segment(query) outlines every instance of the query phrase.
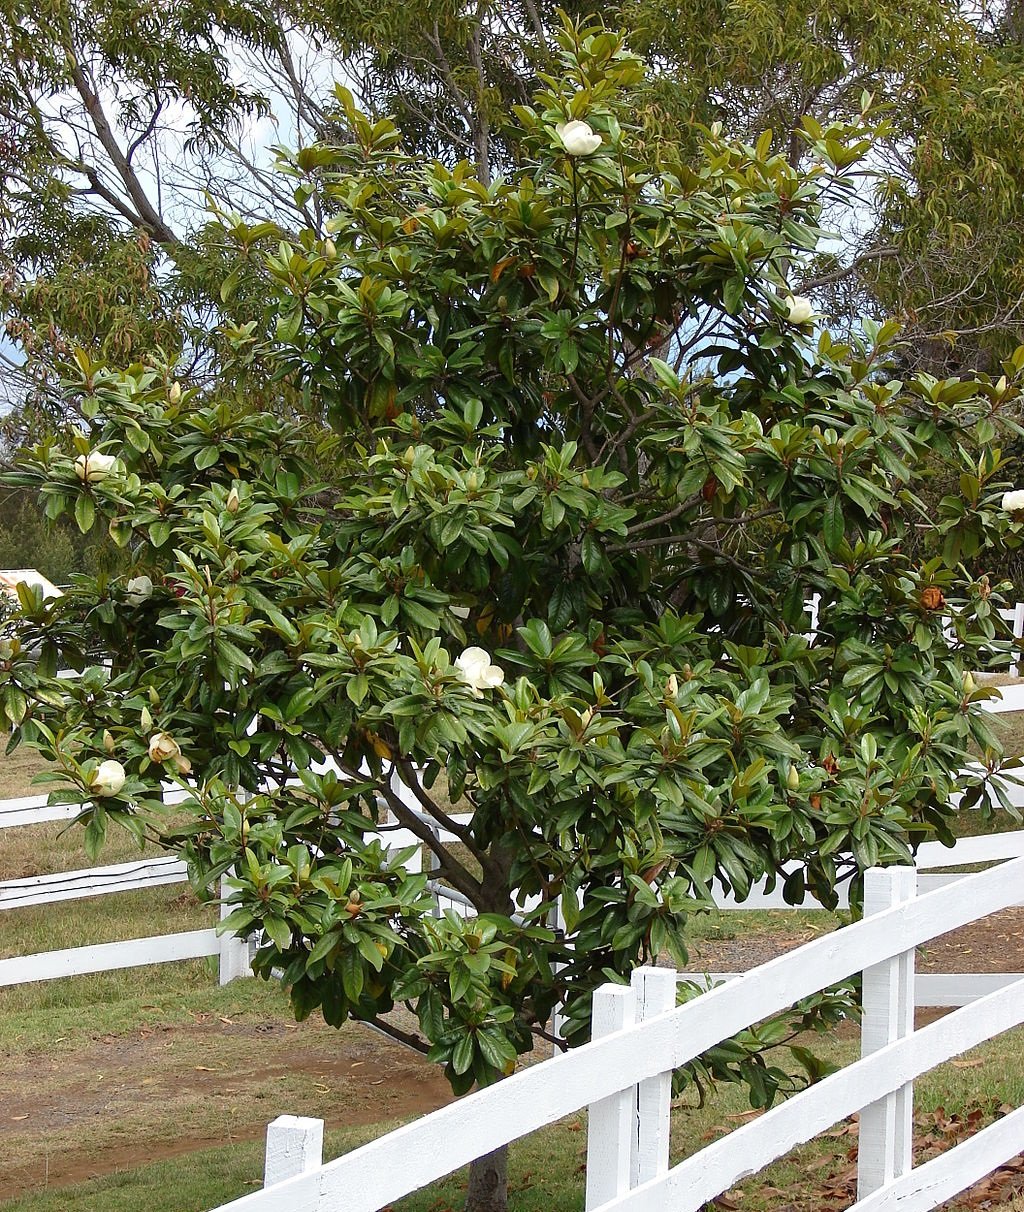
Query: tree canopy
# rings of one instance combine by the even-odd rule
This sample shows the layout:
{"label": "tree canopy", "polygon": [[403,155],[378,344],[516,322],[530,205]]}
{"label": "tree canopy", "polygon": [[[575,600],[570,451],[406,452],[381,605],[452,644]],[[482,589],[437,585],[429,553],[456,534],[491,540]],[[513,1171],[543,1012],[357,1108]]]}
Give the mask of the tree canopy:
{"label": "tree canopy", "polygon": [[[584,1035],[592,988],[666,949],[683,957],[687,915],[705,908],[714,880],[742,896],[764,874],[829,900],[844,873],[904,858],[923,836],[948,837],[949,797],[974,746],[984,755],[973,799],[1000,758],[967,672],[996,635],[997,586],[965,574],[958,557],[1021,541],[1020,514],[1004,508],[999,433],[1014,434],[1024,350],[992,378],[892,377],[895,325],[864,322],[864,336],[845,345],[812,328],[809,302],[789,292],[821,240],[820,216],[843,192],[873,129],[869,111],[823,132],[807,121],[800,167],[763,137],[754,145],[708,134],[696,160],[665,149],[659,162],[627,118],[642,67],[612,32],[567,29],[552,83],[517,112],[527,169],[485,185],[465,161],[450,168],[404,152],[393,124],[364,118],[341,93],[350,142],[301,151],[289,167],[295,189],[322,209],[329,236],[309,228],[268,258],[277,324],[259,359],[320,399],[333,426],[259,411],[229,382],[185,390],[159,359],[116,370],[79,356],[79,377],[66,387],[88,427],[32,452],[16,482],[40,489],[50,518],[72,514],[82,532],[106,531],[131,557],[124,575],[91,577],[58,603],[26,599],[16,638],[5,642],[3,710],[16,731],[59,764],[95,847],[111,822],[184,848],[199,887],[234,867],[232,930],[262,935],[259,971],[284,970],[298,1012],[379,1020],[403,1000],[418,1012],[421,1042],[460,1090],[500,1075],[564,1003],[570,1040]],[[429,849],[443,879],[475,907],[477,918],[431,917],[424,880],[387,849],[385,808]],[[174,831],[161,816],[161,778],[191,776],[190,826]],[[960,486],[934,510],[919,495],[939,468]],[[395,777],[413,793],[418,810],[394,793]],[[438,826],[458,837],[456,850],[437,842]]]}

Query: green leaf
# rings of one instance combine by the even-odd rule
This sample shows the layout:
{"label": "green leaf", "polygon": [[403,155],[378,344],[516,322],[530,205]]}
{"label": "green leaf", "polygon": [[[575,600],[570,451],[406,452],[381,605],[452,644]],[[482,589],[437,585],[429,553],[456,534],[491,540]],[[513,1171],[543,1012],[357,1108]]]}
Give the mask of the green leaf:
{"label": "green leaf", "polygon": [[95,518],[95,507],[92,497],[83,493],[76,498],[74,512],[75,519],[79,529],[83,533],[87,533],[92,529]]}
{"label": "green leaf", "polygon": [[838,550],[845,536],[845,523],[841,497],[837,494],[826,501],[823,514],[823,531],[827,547],[834,552]]}

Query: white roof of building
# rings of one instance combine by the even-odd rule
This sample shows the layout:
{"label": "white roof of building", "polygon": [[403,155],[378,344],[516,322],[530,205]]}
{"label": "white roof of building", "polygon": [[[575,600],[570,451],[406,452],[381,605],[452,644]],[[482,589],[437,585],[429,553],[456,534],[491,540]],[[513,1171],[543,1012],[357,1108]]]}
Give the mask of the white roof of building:
{"label": "white roof of building", "polygon": [[16,597],[16,587],[18,583],[25,583],[29,585],[42,587],[44,598],[50,598],[63,596],[62,591],[36,569],[0,570],[0,591],[12,597]]}

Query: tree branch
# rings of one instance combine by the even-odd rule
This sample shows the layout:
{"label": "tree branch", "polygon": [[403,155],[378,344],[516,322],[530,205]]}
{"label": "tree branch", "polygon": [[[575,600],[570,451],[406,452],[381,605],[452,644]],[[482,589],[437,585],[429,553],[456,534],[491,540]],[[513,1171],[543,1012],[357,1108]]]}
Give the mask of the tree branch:
{"label": "tree branch", "polygon": [[[90,117],[97,136],[122,182],[137,212],[136,222],[147,229],[158,242],[170,246],[178,245],[178,239],[151,202],[119,144],[98,96],[80,65],[74,61],[71,73],[74,84]],[[126,215],[126,207],[122,204],[117,207],[120,214]],[[94,190],[99,194],[97,174]]]}

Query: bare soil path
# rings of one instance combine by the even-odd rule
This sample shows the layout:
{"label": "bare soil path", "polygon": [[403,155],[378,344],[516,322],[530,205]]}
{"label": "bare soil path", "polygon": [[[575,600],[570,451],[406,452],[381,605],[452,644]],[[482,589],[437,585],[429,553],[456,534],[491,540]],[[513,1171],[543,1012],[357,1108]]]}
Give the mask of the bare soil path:
{"label": "bare soil path", "polygon": [[283,1112],[319,1116],[331,1127],[371,1124],[425,1113],[450,1100],[450,1090],[439,1069],[361,1024],[349,1024],[337,1031],[316,1020],[300,1024],[243,1014],[236,1016],[197,1015],[192,1023],[142,1026],[124,1034],[98,1036],[87,1046],[65,1051],[55,1039],[53,1049],[0,1053],[0,1146],[6,1161],[0,1176],[0,1200],[48,1186],[59,1186],[220,1143],[262,1138],[268,1120]]}

